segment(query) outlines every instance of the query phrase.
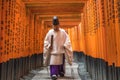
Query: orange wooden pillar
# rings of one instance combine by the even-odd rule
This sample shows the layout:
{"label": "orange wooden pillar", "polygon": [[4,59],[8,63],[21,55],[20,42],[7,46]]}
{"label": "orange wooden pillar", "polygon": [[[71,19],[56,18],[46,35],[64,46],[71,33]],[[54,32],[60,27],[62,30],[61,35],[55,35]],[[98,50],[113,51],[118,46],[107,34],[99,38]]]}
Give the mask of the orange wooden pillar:
{"label": "orange wooden pillar", "polygon": [[40,46],[41,48],[40,41],[40,30],[41,32],[40,26],[41,28],[40,23],[39,16],[36,16],[35,24],[36,30],[36,53],[39,54],[40,52]]}
{"label": "orange wooden pillar", "polygon": [[75,50],[75,39],[74,34],[75,36],[74,32],[74,28],[73,26],[70,30],[71,34],[71,41],[73,50]]}
{"label": "orange wooden pillar", "polygon": [[[44,27],[44,21],[41,20],[40,30],[41,28],[40,35],[40,51],[42,54],[43,50],[43,39],[45,34]],[[46,28],[45,29],[46,31]]]}
{"label": "orange wooden pillar", "polygon": [[78,26],[74,26],[73,28],[74,38],[73,40],[74,44],[74,51],[79,51],[78,38]]}
{"label": "orange wooden pillar", "polygon": [[4,2],[2,1],[0,1],[1,6],[0,4],[1,8],[0,9],[0,23],[1,21],[0,26],[0,48],[1,46],[0,51],[0,63],[2,63],[3,62],[5,58],[4,57],[4,29],[3,25],[4,27],[4,23],[5,17],[4,16],[5,12],[4,14],[4,7],[3,9],[4,5]]}
{"label": "orange wooden pillar", "polygon": [[84,32],[85,23],[85,19],[84,15],[86,14],[81,14],[81,23],[79,23],[78,28],[78,36],[79,44],[80,46],[78,47],[80,47],[79,50],[85,53],[86,53],[85,50],[85,40],[84,35],[85,37]]}
{"label": "orange wooden pillar", "polygon": [[25,32],[25,52],[26,54],[24,55],[29,56],[30,54],[30,26],[31,28],[30,21],[30,10],[28,9],[26,9],[26,19]]}
{"label": "orange wooden pillar", "polygon": [[84,32],[85,30],[85,42],[86,54],[93,57],[96,57],[97,50],[96,47],[97,49],[96,42],[96,36],[95,31],[97,27],[96,26],[94,23],[95,23],[95,15],[94,10],[95,6],[94,8],[94,2],[91,0],[89,0],[86,5],[85,11],[87,8],[87,12],[85,12],[85,14],[87,17],[86,16],[87,19],[85,23],[86,24],[88,25],[85,25]]}
{"label": "orange wooden pillar", "polygon": [[31,57],[34,53],[34,16],[31,12],[30,17],[30,36],[29,34],[30,40],[30,46],[29,44],[30,50],[30,55]]}
{"label": "orange wooden pillar", "polygon": [[97,15],[99,15],[99,20],[100,22],[98,27],[99,27],[97,31],[97,37],[98,35],[97,39],[99,43],[98,44],[98,53],[100,54],[99,57],[100,58],[105,60],[106,58],[106,50],[105,37],[105,26],[106,28],[105,23],[105,15],[104,10],[105,12],[104,3],[105,5],[104,1],[102,1],[100,0],[99,3],[98,11],[99,11]]}
{"label": "orange wooden pillar", "polygon": [[7,28],[6,24],[7,25],[6,21],[7,22],[6,17],[5,13],[6,15],[7,6],[4,4],[8,3],[6,1],[2,1],[2,5],[1,16],[1,52],[2,62],[6,62],[7,60],[7,55],[6,46],[7,42],[6,39],[7,35],[6,37],[5,32]]}
{"label": "orange wooden pillar", "polygon": [[73,28],[68,28],[68,34],[70,38],[71,44],[72,45],[73,45],[72,42],[73,44],[72,37],[73,37],[72,34],[71,29]]}
{"label": "orange wooden pillar", "polygon": [[[2,52],[2,38],[1,40],[2,37],[2,33],[1,35],[2,29],[1,30],[2,27],[1,22],[0,24],[0,45],[1,43],[0,48],[0,64],[2,61],[2,56],[1,58]],[[2,21],[1,19],[2,15],[1,17],[2,13],[2,1],[0,1],[0,22]]]}
{"label": "orange wooden pillar", "polygon": [[120,1],[118,0],[114,0],[115,4],[114,6],[115,12],[115,31],[116,37],[115,35],[116,39],[116,50],[117,48],[116,52],[117,58],[116,56],[117,62],[116,66],[119,67],[120,67],[120,44],[119,46],[120,42],[120,17],[119,19],[120,11],[117,9],[120,9]]}
{"label": "orange wooden pillar", "polygon": [[116,51],[115,45],[116,46],[115,34],[116,36],[115,31],[115,27],[114,18],[115,20],[114,15],[114,11],[113,13],[114,9],[114,5],[113,1],[105,1],[104,0],[105,4],[108,4],[103,6],[106,8],[104,8],[105,10],[105,31],[106,45],[106,54],[107,58],[106,58],[110,66],[112,63],[116,63],[116,55],[113,55],[117,52]]}

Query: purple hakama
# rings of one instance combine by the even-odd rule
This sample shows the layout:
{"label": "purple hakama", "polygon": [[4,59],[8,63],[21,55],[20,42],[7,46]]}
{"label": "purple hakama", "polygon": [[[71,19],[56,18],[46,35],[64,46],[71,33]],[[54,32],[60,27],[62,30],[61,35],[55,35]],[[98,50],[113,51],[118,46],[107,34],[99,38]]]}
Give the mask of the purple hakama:
{"label": "purple hakama", "polygon": [[61,71],[63,73],[65,73],[65,68],[64,70],[65,64],[65,56],[63,56],[63,64],[59,65],[50,65],[50,76],[55,75],[57,76],[60,75]]}

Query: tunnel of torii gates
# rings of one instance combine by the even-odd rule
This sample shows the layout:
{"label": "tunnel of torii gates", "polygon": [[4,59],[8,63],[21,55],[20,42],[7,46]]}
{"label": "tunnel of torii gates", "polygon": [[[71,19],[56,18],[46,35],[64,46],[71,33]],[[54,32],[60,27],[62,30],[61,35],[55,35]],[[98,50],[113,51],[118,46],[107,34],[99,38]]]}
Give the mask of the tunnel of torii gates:
{"label": "tunnel of torii gates", "polygon": [[[106,77],[110,76],[110,77],[114,78],[113,80],[120,80],[120,76],[117,74],[120,74],[120,0],[65,0],[59,0],[61,1],[53,0],[0,0],[0,73],[0,80],[13,80],[13,79],[18,80],[18,79],[29,71],[35,68],[40,67],[42,66],[43,54],[43,43],[45,36],[48,31],[48,30],[52,28],[52,18],[55,14],[59,17],[60,23],[61,28],[64,28],[69,35],[74,53],[84,55],[86,59],[86,62],[88,70],[91,74],[96,72],[96,71],[100,69],[102,73],[103,72],[105,71],[104,75],[100,75],[103,77],[107,76]],[[112,79],[107,78],[107,80],[111,80]],[[8,75],[10,76],[6,78],[7,74]],[[95,68],[92,71],[91,68]],[[100,74],[104,74],[99,72],[98,72]],[[18,74],[13,74],[16,73]]]}

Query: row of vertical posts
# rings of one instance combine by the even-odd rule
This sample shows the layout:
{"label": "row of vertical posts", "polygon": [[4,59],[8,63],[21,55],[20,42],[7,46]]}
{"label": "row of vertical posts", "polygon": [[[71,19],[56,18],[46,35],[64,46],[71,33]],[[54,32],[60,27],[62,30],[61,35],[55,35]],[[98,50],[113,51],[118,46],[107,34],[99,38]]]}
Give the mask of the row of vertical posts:
{"label": "row of vertical posts", "polygon": [[83,20],[84,20],[85,25],[81,27],[84,27],[85,50],[86,60],[87,69],[90,74],[92,79],[95,80],[120,80],[119,74],[120,74],[120,38],[120,19],[119,15],[120,11],[120,1],[118,0],[88,0],[86,5],[85,5],[83,14],[84,18]]}
{"label": "row of vertical posts", "polygon": [[[21,77],[29,72],[30,70],[35,69],[42,66],[43,62],[42,63],[43,57],[42,53],[43,39],[42,37],[41,39],[42,34],[41,27],[38,26],[41,26],[41,23],[39,23],[39,18],[32,14],[30,10],[26,8],[24,2],[23,4],[22,0],[0,0],[0,80],[19,80],[20,78]],[[41,41],[42,39],[42,42],[39,41]]]}
{"label": "row of vertical posts", "polygon": [[[84,34],[82,25],[84,24],[81,24],[81,22],[76,26],[75,26],[68,28],[64,28],[67,32],[70,38],[73,50],[78,52],[81,51],[85,51],[84,42],[84,35],[82,34]],[[81,15],[82,17],[82,14]]]}
{"label": "row of vertical posts", "polygon": [[37,68],[41,67],[43,63],[42,61],[43,59],[43,55],[41,54],[36,54],[30,57],[23,57],[15,59],[12,59],[6,62],[0,63],[0,80],[18,80],[25,75],[29,73],[29,71],[30,71]]}
{"label": "row of vertical posts", "polygon": [[120,71],[120,67],[116,67],[114,63],[112,65],[108,65],[108,61],[107,63],[105,60],[97,58],[94,58],[90,56],[86,56],[86,63],[87,71],[89,72],[92,79],[93,80],[120,80],[120,75],[119,77]]}

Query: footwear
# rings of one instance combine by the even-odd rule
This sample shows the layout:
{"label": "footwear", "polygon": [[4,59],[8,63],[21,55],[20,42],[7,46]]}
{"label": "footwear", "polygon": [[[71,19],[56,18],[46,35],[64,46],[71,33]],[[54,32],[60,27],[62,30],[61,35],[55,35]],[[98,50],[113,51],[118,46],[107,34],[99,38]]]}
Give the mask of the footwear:
{"label": "footwear", "polygon": [[62,71],[60,74],[60,77],[64,77],[64,73]]}
{"label": "footwear", "polygon": [[52,75],[52,80],[57,80],[57,76],[56,75]]}

